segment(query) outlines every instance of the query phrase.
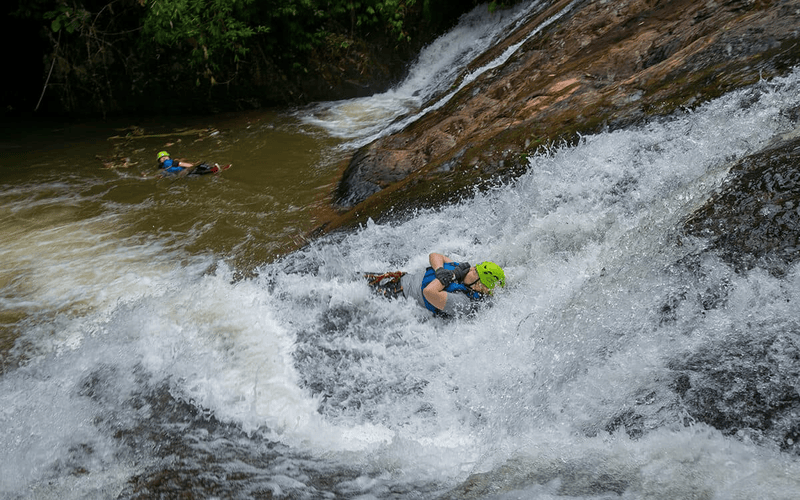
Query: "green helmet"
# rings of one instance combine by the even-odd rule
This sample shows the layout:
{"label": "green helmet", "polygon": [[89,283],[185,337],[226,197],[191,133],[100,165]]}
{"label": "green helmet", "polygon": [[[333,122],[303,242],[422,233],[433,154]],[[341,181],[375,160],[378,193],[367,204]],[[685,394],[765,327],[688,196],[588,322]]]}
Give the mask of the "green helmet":
{"label": "green helmet", "polygon": [[168,157],[171,155],[166,151],[162,151],[157,154],[157,160],[159,160],[163,157]]}
{"label": "green helmet", "polygon": [[493,290],[498,282],[502,288],[505,286],[505,277],[503,269],[493,262],[486,261],[476,266],[477,273],[482,284],[486,286],[489,290]]}

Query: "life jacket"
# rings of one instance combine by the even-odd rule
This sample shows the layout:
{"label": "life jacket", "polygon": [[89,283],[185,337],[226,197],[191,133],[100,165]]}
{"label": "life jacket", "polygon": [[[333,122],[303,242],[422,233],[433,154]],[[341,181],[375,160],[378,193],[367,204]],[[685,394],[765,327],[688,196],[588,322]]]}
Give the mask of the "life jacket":
{"label": "life jacket", "polygon": [[[484,295],[461,283],[452,283],[443,289],[449,293],[460,292],[465,294],[472,300],[481,300]],[[435,271],[432,267],[428,267],[423,278],[421,285],[421,289],[424,290],[426,286],[436,278]],[[435,313],[442,313],[442,311],[438,309],[427,301],[423,293],[423,300],[427,309]],[[451,263],[444,263],[443,267],[447,270],[453,270],[460,264],[456,262]]]}
{"label": "life jacket", "polygon": [[174,160],[170,158],[163,162],[159,162],[159,168],[164,169],[168,172],[173,173],[182,171],[182,167],[178,166]]}

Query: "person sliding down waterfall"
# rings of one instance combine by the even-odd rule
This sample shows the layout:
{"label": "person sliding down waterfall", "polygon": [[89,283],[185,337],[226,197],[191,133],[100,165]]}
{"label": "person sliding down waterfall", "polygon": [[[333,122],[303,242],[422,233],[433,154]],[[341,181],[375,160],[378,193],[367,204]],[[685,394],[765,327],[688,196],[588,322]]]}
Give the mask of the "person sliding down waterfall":
{"label": "person sliding down waterfall", "polygon": [[198,175],[214,173],[220,171],[220,165],[211,165],[204,163],[196,164],[176,159],[172,159],[167,151],[162,151],[157,154],[158,168],[163,169],[166,174],[177,174],[180,176],[192,174],[193,175]]}
{"label": "person sliding down waterfall", "polygon": [[429,258],[430,266],[424,272],[413,274],[403,272],[375,273],[368,273],[364,275],[369,281],[369,285],[377,292],[389,298],[395,298],[401,296],[412,298],[434,314],[448,316],[474,312],[482,301],[492,294],[496,285],[505,286],[505,275],[501,267],[494,263],[486,261],[474,266],[466,262],[455,262],[440,253],[430,253]]}

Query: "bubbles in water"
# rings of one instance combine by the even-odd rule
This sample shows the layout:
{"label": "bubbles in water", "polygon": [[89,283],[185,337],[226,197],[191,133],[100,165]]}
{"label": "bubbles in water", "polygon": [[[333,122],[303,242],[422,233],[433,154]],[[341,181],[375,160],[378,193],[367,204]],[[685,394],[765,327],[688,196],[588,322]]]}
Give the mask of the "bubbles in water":
{"label": "bubbles in water", "polygon": [[[110,236],[102,218],[89,217],[44,242],[69,241],[75,253],[55,248],[46,264],[66,274],[44,306],[55,319],[21,325],[29,359],[0,378],[3,493],[34,496],[45,488],[82,495],[104,488],[128,492],[170,483],[236,494],[313,495],[321,490],[347,496],[412,497],[420,490],[431,495],[535,496],[681,498],[697,494],[730,498],[789,498],[797,491],[798,463],[794,446],[798,432],[788,414],[765,412],[796,388],[798,265],[779,278],[759,270],[737,274],[698,239],[678,239],[678,226],[724,178],[731,160],[742,157],[789,128],[781,110],[798,106],[797,74],[773,84],[764,84],[743,109],[744,92],[725,97],[695,111],[635,128],[585,137],[575,146],[543,151],[531,159],[529,172],[513,182],[439,210],[421,210],[406,220],[388,224],[368,223],[357,231],[318,240],[245,278],[206,255],[179,261],[168,247]],[[407,299],[388,301],[371,293],[360,273],[391,270],[420,271],[432,250],[475,263],[489,259],[505,267],[508,285],[478,317],[442,321]],[[79,291],[85,306],[62,315],[58,298],[67,294],[67,308]],[[741,406],[754,383],[762,400]],[[753,419],[772,417],[770,429],[759,429]],[[91,255],[67,266],[70,255]],[[716,430],[701,418],[718,418]]]}
{"label": "bubbles in water", "polygon": [[490,13],[486,5],[479,5],[469,13],[464,15],[457,26],[422,50],[403,82],[384,93],[366,97],[334,102],[323,102],[301,111],[298,115],[303,122],[323,128],[331,136],[356,140],[351,146],[361,145],[387,132],[387,126],[408,115],[419,111],[422,106],[453,84],[465,67],[478,55],[494,44],[498,38],[506,33],[517,23],[543,8],[542,2],[534,1]]}

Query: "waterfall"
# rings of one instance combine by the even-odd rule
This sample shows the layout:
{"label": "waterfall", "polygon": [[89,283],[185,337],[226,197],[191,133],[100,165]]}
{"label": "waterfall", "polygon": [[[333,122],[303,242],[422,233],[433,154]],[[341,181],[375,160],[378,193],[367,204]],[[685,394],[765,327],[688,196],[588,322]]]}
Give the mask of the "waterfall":
{"label": "waterfall", "polygon": [[360,147],[380,137],[398,131],[426,114],[446,104],[453,95],[484,72],[501,64],[511,56],[524,42],[561,17],[573,7],[574,1],[529,33],[525,38],[485,65],[470,72],[466,72],[467,66],[476,58],[525,21],[548,6],[540,1],[523,2],[512,8],[490,13],[486,5],[480,5],[462,17],[456,27],[424,48],[402,82],[387,92],[368,97],[320,103],[297,113],[302,122],[322,129],[332,136],[348,139],[344,147]]}
{"label": "waterfall", "polygon": [[[760,269],[738,274],[700,238],[683,236],[679,226],[722,182],[733,163],[796,127],[791,114],[800,104],[800,71],[730,93],[693,110],[625,129],[582,137],[578,143],[545,149],[530,158],[528,171],[518,179],[447,207],[418,211],[405,220],[379,224],[371,221],[353,232],[330,235],[244,276],[218,255],[192,254],[173,243],[116,231],[115,216],[98,208],[76,223],[58,223],[40,232],[15,215],[44,196],[4,188],[0,197],[3,221],[17,221],[0,249],[4,262],[25,262],[2,274],[4,309],[29,309],[0,377],[0,495],[10,498],[136,498],[189,492],[200,498],[565,498],[792,498],[800,489],[798,448],[745,427],[731,435],[695,419],[687,407],[682,384],[711,387],[722,372],[730,384],[743,383],[736,373],[752,372],[799,387],[795,354],[799,345],[800,266],[779,277]],[[390,301],[372,294],[360,274],[366,271],[423,270],[432,251],[474,263],[490,259],[504,267],[508,284],[478,316],[443,320],[405,299]],[[65,192],[53,204],[53,220],[81,209],[81,201]],[[308,116],[350,105],[381,108],[387,94],[349,104],[323,103]],[[374,121],[386,125],[428,99],[445,83],[426,88],[409,108]],[[770,353],[765,359],[728,355],[731,349],[756,344]]]}

